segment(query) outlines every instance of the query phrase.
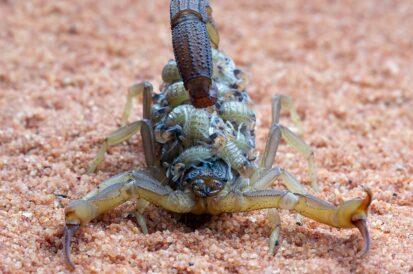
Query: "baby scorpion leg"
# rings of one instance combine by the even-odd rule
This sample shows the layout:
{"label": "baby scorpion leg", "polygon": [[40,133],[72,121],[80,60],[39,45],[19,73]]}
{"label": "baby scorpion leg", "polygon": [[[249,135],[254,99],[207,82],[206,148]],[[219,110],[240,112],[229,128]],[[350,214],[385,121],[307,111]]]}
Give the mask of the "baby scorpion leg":
{"label": "baby scorpion leg", "polygon": [[106,137],[95,158],[90,164],[87,170],[87,173],[93,173],[98,165],[102,162],[107,151],[109,147],[120,143],[128,139],[140,130],[142,138],[143,144],[146,163],[150,167],[155,164],[154,151],[153,134],[151,125],[150,121],[146,120],[139,120],[118,129]]}
{"label": "baby scorpion leg", "polygon": [[243,212],[269,208],[278,208],[297,211],[300,214],[321,223],[338,228],[358,228],[364,240],[364,246],[360,253],[361,257],[365,255],[369,248],[369,235],[366,222],[368,214],[368,209],[372,200],[372,193],[370,189],[365,189],[367,196],[363,199],[358,198],[345,201],[337,206],[331,204],[309,194],[302,194],[270,189],[265,190],[247,191],[242,193],[234,191],[229,193],[224,197],[215,199],[208,205],[211,213],[216,214],[227,212]]}
{"label": "baby scorpion leg", "polygon": [[70,268],[74,269],[74,265],[70,259],[70,242],[73,235],[80,227],[85,225],[103,213],[131,199],[141,199],[150,202],[167,210],[179,213],[186,213],[192,210],[194,203],[188,195],[180,191],[174,191],[168,187],[160,185],[162,184],[147,173],[147,171],[134,170],[134,171],[123,173],[109,179],[93,190],[82,199],[73,201],[69,204],[65,210],[65,214],[66,218],[64,232],[64,250],[66,262]]}
{"label": "baby scorpion leg", "polygon": [[153,88],[150,82],[146,81],[136,84],[133,85],[128,88],[128,92],[126,105],[125,105],[122,117],[121,124],[124,125],[126,124],[129,117],[132,105],[132,102],[133,98],[143,94],[143,119],[147,119],[150,120],[150,113],[152,101],[152,96]]}

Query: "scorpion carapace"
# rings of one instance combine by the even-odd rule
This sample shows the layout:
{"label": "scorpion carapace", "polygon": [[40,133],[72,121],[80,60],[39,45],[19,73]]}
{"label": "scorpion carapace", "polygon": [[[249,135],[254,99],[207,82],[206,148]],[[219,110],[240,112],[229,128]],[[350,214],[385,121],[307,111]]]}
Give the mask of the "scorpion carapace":
{"label": "scorpion carapace", "polygon": [[192,104],[198,108],[202,108],[211,106],[215,104],[217,100],[217,95],[212,83],[212,71],[211,44],[217,48],[219,41],[219,37],[212,19],[212,9],[210,8],[207,0],[196,1],[190,0],[171,0],[170,5],[170,12],[172,35],[173,49],[179,72],[183,80],[185,88],[188,90]]}
{"label": "scorpion carapace", "polygon": [[[335,206],[309,194],[304,186],[290,173],[282,168],[272,166],[281,138],[307,160],[313,189],[317,190],[313,151],[297,134],[279,123],[281,107],[287,109],[294,123],[301,129],[300,121],[290,98],[285,96],[274,96],[272,103],[272,124],[262,157],[256,155],[254,130],[256,119],[255,114],[251,107],[251,101],[245,89],[246,77],[235,65],[233,61],[221,51],[213,47],[211,51],[212,67],[211,84],[216,87],[217,95],[216,105],[206,108],[195,108],[191,103],[190,96],[178,72],[177,63],[173,60],[168,61],[162,73],[163,84],[159,93],[154,93],[151,83],[147,82],[132,85],[129,90],[125,109],[122,120],[126,125],[107,136],[97,154],[87,170],[92,173],[103,159],[108,147],[118,144],[140,131],[142,138],[145,159],[147,167],[122,173],[105,181],[81,199],[71,202],[65,210],[64,248],[66,261],[70,267],[75,268],[69,256],[71,238],[78,229],[105,212],[129,200],[136,200],[136,208],[133,213],[143,233],[148,233],[144,215],[145,208],[151,203],[172,212],[185,214],[185,216],[206,214],[215,215],[227,212],[242,212],[263,209],[268,209],[271,232],[268,252],[273,255],[279,242],[279,237],[281,221],[277,209],[291,210],[321,223],[338,228],[358,228],[364,239],[364,246],[360,254],[365,255],[369,248],[369,237],[366,222],[372,195],[370,190],[366,189],[367,197],[349,200]],[[133,98],[143,94],[143,119],[127,124]],[[288,190],[278,190],[269,188],[278,178]]]}

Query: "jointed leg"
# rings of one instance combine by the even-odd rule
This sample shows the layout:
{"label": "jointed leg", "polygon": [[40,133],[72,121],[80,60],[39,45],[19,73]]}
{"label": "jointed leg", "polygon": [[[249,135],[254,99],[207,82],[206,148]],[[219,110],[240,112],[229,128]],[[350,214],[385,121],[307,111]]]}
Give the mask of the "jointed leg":
{"label": "jointed leg", "polygon": [[263,176],[256,181],[251,183],[251,189],[258,190],[266,189],[272,183],[278,178],[281,177],[283,183],[290,192],[302,194],[307,194],[306,190],[291,173],[279,167],[275,167],[264,172]]}
{"label": "jointed leg", "polygon": [[[128,139],[137,132],[141,130],[142,139],[144,147],[145,160],[148,167],[159,166],[155,159],[154,139],[152,127],[150,120],[150,115],[152,103],[152,95],[153,87],[149,82],[145,81],[138,84],[133,85],[129,88],[128,93],[127,102],[125,106],[122,118],[122,124],[123,126],[112,133],[107,137],[98,152],[96,157],[90,164],[86,173],[93,173],[98,165],[103,161],[105,153],[106,153],[109,147],[120,143]],[[133,98],[143,93],[143,120],[138,121],[125,125],[128,119],[130,112]]]}
{"label": "jointed leg", "polygon": [[291,118],[300,131],[302,130],[301,121],[297,113],[290,97],[286,96],[276,96],[273,98],[272,111],[272,125],[266,145],[264,153],[261,159],[260,168],[266,170],[271,168],[277,151],[280,140],[282,138],[291,146],[307,159],[309,168],[309,173],[313,189],[318,191],[318,188],[314,160],[314,155],[312,149],[299,137],[289,129],[279,124],[281,107],[285,108],[289,111]]}
{"label": "jointed leg", "polygon": [[260,170],[266,170],[270,169],[272,165],[277,152],[278,146],[281,138],[283,138],[289,145],[295,149],[302,155],[306,158],[308,163],[309,169],[309,173],[312,184],[314,190],[318,191],[318,188],[314,160],[314,154],[311,148],[303,141],[296,135],[287,128],[281,125],[276,124],[271,127],[269,135],[264,152],[261,159],[260,164]]}
{"label": "jointed leg", "polygon": [[99,215],[133,198],[145,200],[173,212],[182,213],[187,212],[193,207],[193,202],[191,198],[185,194],[179,191],[174,191],[167,187],[162,185],[145,171],[140,171],[136,170],[129,172],[125,172],[111,178],[104,182],[89,193],[83,199],[71,202],[66,209],[66,219],[67,223],[74,223],[69,220],[75,219],[78,224],[86,224]]}
{"label": "jointed leg", "polygon": [[102,162],[107,151],[109,147],[120,143],[128,139],[135,134],[140,130],[142,138],[144,153],[147,166],[150,167],[158,165],[155,160],[154,143],[152,127],[150,121],[146,120],[140,120],[127,125],[118,129],[106,137],[96,156],[89,165],[86,173],[93,173],[98,165]]}
{"label": "jointed leg", "polygon": [[[265,189],[278,178],[280,177],[283,183],[290,192],[295,193],[303,194],[303,195],[307,194],[307,190],[303,187],[295,177],[295,176],[290,173],[284,169],[279,167],[275,167],[271,169],[266,171],[265,171],[261,178],[254,182],[253,180],[251,183],[251,188],[255,190]],[[296,224],[302,225],[302,220],[301,215],[295,214],[294,219],[295,217]]]}
{"label": "jointed leg", "polygon": [[271,226],[272,230],[269,240],[269,249],[268,253],[273,256],[276,252],[275,247],[279,245],[279,241],[281,225],[281,222],[279,214],[277,210],[273,208],[268,210],[268,219]]}
{"label": "jointed leg", "polygon": [[314,158],[312,149],[299,137],[289,129],[279,124],[281,107],[285,108],[289,111],[291,118],[296,126],[302,130],[301,122],[290,97],[281,95],[273,97],[272,110],[272,125],[267,142],[263,157],[262,156],[261,165],[267,169],[271,168],[274,159],[277,151],[279,142],[282,137],[289,145],[293,147],[309,161],[309,170],[312,181],[314,185],[315,175]]}
{"label": "jointed leg", "polygon": [[297,150],[297,152],[304,156],[308,163],[308,170],[311,182],[312,188],[316,191],[318,192],[319,190],[317,182],[315,166],[314,154],[312,148],[308,145],[300,138],[295,134],[287,128],[283,126],[280,126],[281,134],[283,139],[292,147]]}
{"label": "jointed leg", "polygon": [[71,202],[65,210],[66,221],[65,230],[65,249],[66,261],[70,267],[74,267],[69,257],[70,240],[74,233],[78,230],[81,225],[85,225],[98,216],[103,213],[131,199],[142,199],[159,206],[167,210],[179,213],[186,213],[191,211],[194,205],[193,200],[186,194],[180,191],[174,191],[168,187],[163,186],[144,171],[133,171],[123,173],[109,179],[93,190],[82,199]]}
{"label": "jointed leg", "polygon": [[153,88],[152,86],[149,82],[145,81],[138,84],[135,84],[129,87],[128,91],[127,100],[122,117],[121,125],[125,125],[126,124],[129,117],[132,105],[132,102],[133,98],[143,94],[143,119],[150,119],[150,113],[152,101],[152,94]]}
{"label": "jointed leg", "polygon": [[279,143],[281,138],[281,133],[280,129],[278,125],[273,125],[270,130],[267,140],[264,152],[260,160],[260,167],[266,170],[270,169],[272,167],[278,148]]}
{"label": "jointed leg", "polygon": [[146,235],[148,234],[148,231],[145,219],[143,215],[143,213],[146,208],[149,204],[149,202],[143,199],[137,199],[136,204],[135,210],[130,213],[131,214],[134,216],[141,229],[142,233]]}
{"label": "jointed leg", "polygon": [[133,135],[140,130],[142,125],[142,121],[137,121],[120,128],[113,132],[107,137],[105,139],[96,156],[89,165],[88,170],[87,168],[87,173],[93,173],[98,165],[102,162],[107,151],[109,147],[120,143],[129,139]]}
{"label": "jointed leg", "polygon": [[149,120],[145,119],[141,121],[141,136],[142,140],[145,159],[145,160],[147,167],[159,167],[160,165],[159,161],[156,160],[155,150],[154,135],[153,131],[152,124]]}
{"label": "jointed leg", "polygon": [[274,96],[272,106],[272,125],[277,124],[279,124],[280,114],[281,108],[285,109],[289,112],[291,119],[297,128],[298,132],[300,135],[303,131],[301,120],[298,114],[291,98],[287,96],[279,95],[276,96]]}

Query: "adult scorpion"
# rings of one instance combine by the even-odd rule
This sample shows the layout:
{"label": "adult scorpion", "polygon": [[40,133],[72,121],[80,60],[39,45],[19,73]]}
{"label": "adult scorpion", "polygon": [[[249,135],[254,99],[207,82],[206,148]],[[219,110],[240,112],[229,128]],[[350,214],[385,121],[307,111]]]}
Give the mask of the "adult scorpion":
{"label": "adult scorpion", "polygon": [[[369,206],[372,200],[372,192],[366,188],[367,197],[349,200],[335,206],[309,194],[292,174],[280,167],[272,167],[281,138],[307,159],[313,189],[317,189],[313,152],[311,148],[292,131],[279,123],[281,107],[288,110],[294,123],[300,128],[300,120],[290,98],[285,96],[274,96],[272,103],[272,124],[263,154],[258,159],[255,152],[255,114],[251,108],[249,96],[245,90],[246,78],[243,72],[235,66],[234,62],[220,50],[218,32],[212,19],[212,10],[207,1],[174,0],[170,1],[171,23],[175,60],[168,61],[162,72],[163,82],[160,93],[153,93],[153,86],[147,81],[130,86],[122,120],[125,125],[106,137],[94,160],[89,164],[88,173],[93,172],[102,161],[108,148],[126,140],[139,131],[142,137],[146,167],[119,174],[102,183],[81,199],[73,201],[65,208],[64,246],[65,260],[70,268],[74,268],[70,255],[70,241],[76,231],[103,213],[131,199],[137,200],[134,215],[143,233],[148,233],[143,212],[150,203],[176,213],[207,214],[215,215],[230,212],[243,212],[269,208],[269,218],[272,229],[269,241],[269,253],[273,254],[278,243],[281,223],[277,209],[291,210],[324,224],[339,228],[358,228],[364,240],[364,246],[360,253],[365,256],[369,248],[369,235],[366,222]],[[143,119],[127,124],[133,98],[143,94]],[[268,189],[277,178],[281,179],[287,190]]]}

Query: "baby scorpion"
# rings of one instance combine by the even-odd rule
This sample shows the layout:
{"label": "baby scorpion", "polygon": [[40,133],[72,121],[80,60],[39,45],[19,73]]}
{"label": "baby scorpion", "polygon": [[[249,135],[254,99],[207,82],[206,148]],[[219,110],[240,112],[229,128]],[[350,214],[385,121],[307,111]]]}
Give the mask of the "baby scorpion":
{"label": "baby scorpion", "polygon": [[[316,221],[338,228],[358,228],[364,240],[364,246],[360,255],[366,254],[369,248],[369,235],[366,222],[369,208],[372,198],[372,192],[366,188],[367,197],[349,200],[335,206],[309,194],[293,175],[279,167],[272,167],[281,138],[307,159],[313,188],[317,190],[313,153],[312,149],[293,132],[279,123],[281,107],[286,108],[294,122],[299,126],[299,119],[291,100],[285,96],[274,96],[272,103],[272,124],[263,155],[257,159],[250,155],[255,155],[255,114],[249,106],[250,98],[244,89],[245,76],[225,54],[218,50],[218,34],[212,22],[211,11],[207,1],[173,0],[170,5],[175,53],[178,65],[172,60],[167,63],[162,73],[163,84],[160,93],[154,94],[151,83],[145,82],[133,85],[129,90],[122,121],[126,123],[130,112],[132,99],[143,94],[143,119],[125,125],[107,136],[87,172],[93,172],[103,159],[108,147],[123,142],[139,131],[142,137],[146,167],[119,174],[102,183],[82,198],[71,202],[65,209],[64,248],[66,262],[70,268],[74,268],[70,255],[70,241],[76,231],[103,213],[131,199],[137,201],[134,215],[144,234],[148,233],[143,213],[149,202],[175,213],[207,214],[214,215],[229,212],[243,212],[269,208],[269,219],[272,230],[269,242],[269,253],[273,254],[278,243],[281,223],[277,209],[293,210]],[[205,64],[198,59],[192,60],[192,66],[182,66],[183,60],[191,60],[185,53],[180,53],[175,45],[188,43],[189,47],[199,47],[186,25],[188,21],[200,26],[204,23],[206,30],[202,33],[210,40],[207,45],[201,44],[198,51],[191,51],[197,56],[210,56],[212,61],[208,76],[200,75],[197,67]],[[277,178],[281,179],[287,190],[268,189]],[[218,88],[218,96],[213,100],[209,89],[212,85]],[[190,102],[196,106],[213,105],[203,109],[194,108]],[[204,86],[204,79],[210,80],[210,84]],[[193,89],[196,85],[202,89]]]}

